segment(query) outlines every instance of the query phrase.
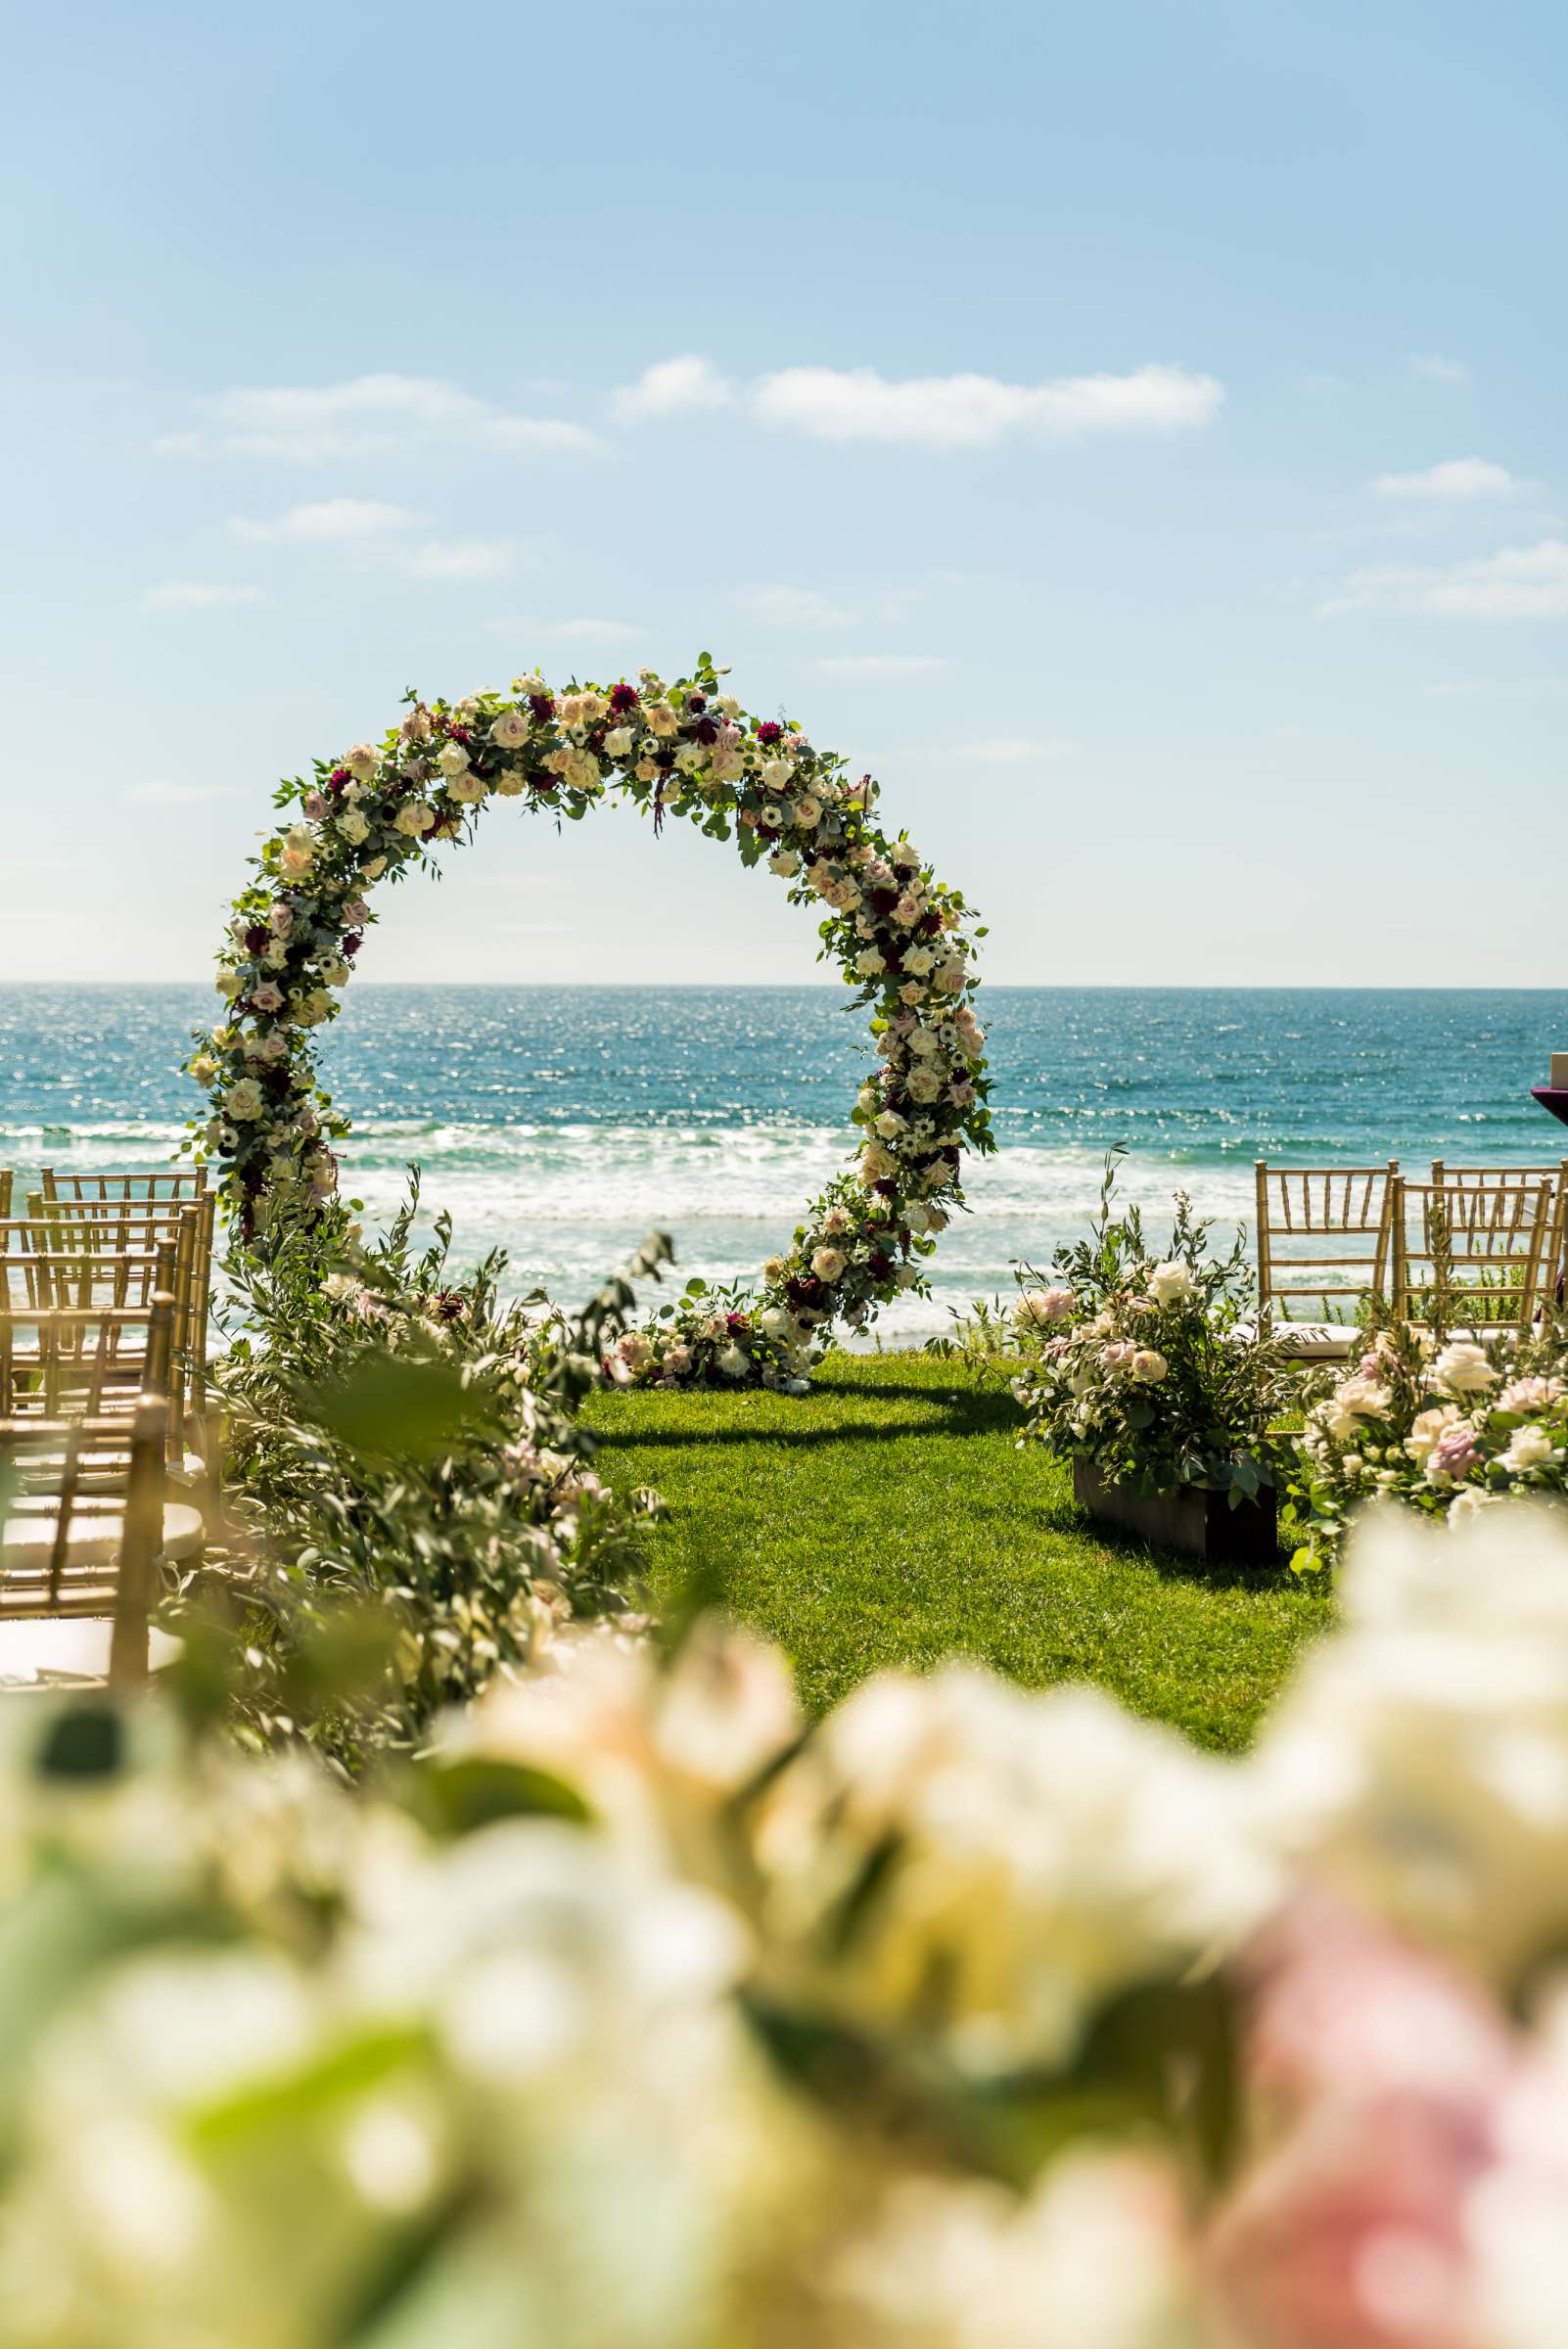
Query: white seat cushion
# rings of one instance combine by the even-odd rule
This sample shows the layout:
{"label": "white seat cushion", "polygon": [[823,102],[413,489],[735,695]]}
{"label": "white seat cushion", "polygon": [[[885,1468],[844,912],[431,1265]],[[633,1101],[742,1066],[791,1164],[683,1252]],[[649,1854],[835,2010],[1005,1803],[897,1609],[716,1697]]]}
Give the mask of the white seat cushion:
{"label": "white seat cushion", "polygon": [[[110,1617],[42,1617],[0,1622],[0,1690],[34,1689],[78,1682],[100,1684],[107,1681],[114,1625]],[[149,1631],[149,1664],[153,1671],[164,1668],[180,1653],[181,1641],[154,1628]]]}
{"label": "white seat cushion", "polygon": [[[90,1491],[80,1496],[72,1510],[65,1564],[67,1573],[94,1566],[112,1566],[117,1557],[123,1529],[124,1503],[117,1497],[95,1498]],[[29,1508],[25,1502],[0,1529],[0,1575],[48,1573],[51,1563],[58,1510]],[[173,1563],[184,1563],[201,1551],[205,1531],[201,1510],[182,1502],[167,1502],[163,1510],[163,1556]]]}
{"label": "white seat cushion", "polygon": [[1276,1318],[1272,1324],[1272,1334],[1293,1358],[1305,1359],[1344,1359],[1363,1350],[1366,1342],[1365,1333],[1352,1324],[1330,1322],[1289,1321]]}

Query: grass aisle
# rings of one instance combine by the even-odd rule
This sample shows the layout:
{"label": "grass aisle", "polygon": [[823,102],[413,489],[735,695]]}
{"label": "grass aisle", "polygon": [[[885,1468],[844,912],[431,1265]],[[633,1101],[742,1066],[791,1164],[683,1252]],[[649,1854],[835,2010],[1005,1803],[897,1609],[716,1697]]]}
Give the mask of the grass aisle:
{"label": "grass aisle", "polygon": [[1032,1685],[1086,1678],[1215,1748],[1240,1748],[1301,1643],[1325,1623],[1327,1595],[1291,1578],[1211,1568],[1116,1538],[1097,1538],[1072,1503],[1068,1470],[1037,1451],[1016,1450],[1017,1405],[953,1364],[916,1354],[830,1358],[807,1400],[748,1394],[610,1394],[595,1398],[585,1417],[603,1443],[598,1467],[619,1488],[655,1485],[670,1514],[644,1538],[653,1591],[668,1601],[699,1575],[714,1577],[736,1614],[778,1640],[793,1658],[805,1703],[825,1709],[866,1674],[888,1665],[927,1666],[957,1650]]}

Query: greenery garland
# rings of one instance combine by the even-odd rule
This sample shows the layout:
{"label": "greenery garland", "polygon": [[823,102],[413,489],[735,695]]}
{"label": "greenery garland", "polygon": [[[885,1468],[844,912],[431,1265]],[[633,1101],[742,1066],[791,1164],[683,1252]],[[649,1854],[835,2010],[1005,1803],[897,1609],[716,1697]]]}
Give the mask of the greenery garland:
{"label": "greenery garland", "polygon": [[714,839],[734,839],[747,865],[765,861],[796,902],[819,910],[820,958],[837,962],[869,1017],[883,1060],[861,1086],[852,1117],[861,1131],[854,1162],[809,1207],[788,1250],[766,1260],[761,1292],[693,1283],[645,1329],[625,1332],[605,1362],[618,1381],[669,1385],[798,1382],[836,1319],[859,1328],[900,1291],[923,1286],[923,1263],[961,1198],[961,1152],[992,1150],[982,1030],[974,1009],[976,941],[962,896],[940,882],[902,833],[891,839],[876,819],[873,779],[850,780],[842,758],[815,750],[793,721],[756,719],[720,690],[720,673],[703,653],[692,676],[667,685],[657,674],[556,692],[536,673],[514,679],[511,691],[427,705],[410,692],[400,724],[277,789],[282,823],[252,861],[254,877],[237,898],[216,980],[228,1019],[198,1036],[187,1070],[210,1097],[210,1118],[193,1126],[193,1148],[221,1162],[224,1196],[245,1240],[257,1245],[280,1218],[320,1212],[338,1192],[337,1142],[350,1128],[319,1083],[308,1032],[334,1018],[371,921],[368,891],[433,859],[436,844],[472,837],[484,805],[507,797],[577,821],[610,790],[632,800],[660,828],[667,815],[684,817]]}

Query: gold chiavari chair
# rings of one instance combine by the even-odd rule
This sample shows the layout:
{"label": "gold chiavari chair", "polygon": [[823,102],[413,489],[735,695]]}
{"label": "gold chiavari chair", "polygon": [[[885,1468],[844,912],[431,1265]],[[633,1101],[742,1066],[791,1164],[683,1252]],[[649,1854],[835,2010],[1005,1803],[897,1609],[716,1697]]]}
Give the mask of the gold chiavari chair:
{"label": "gold chiavari chair", "polygon": [[[207,1167],[182,1173],[160,1170],[152,1174],[57,1174],[52,1168],[41,1168],[42,1191],[28,1192],[28,1215],[61,1221],[90,1221],[111,1245],[145,1248],[153,1232],[167,1233],[181,1208],[193,1208],[198,1219],[195,1245],[195,1288],[189,1311],[201,1341],[190,1349],[190,1389],[196,1413],[207,1410],[207,1333],[211,1322],[211,1263],[219,1195],[207,1185]],[[161,1184],[157,1191],[134,1191],[130,1184]]]}
{"label": "gold chiavari chair", "polygon": [[128,1413],[97,1411],[95,1385],[80,1388],[82,1309],[33,1308],[31,1317],[38,1341],[35,1366],[19,1371],[9,1352],[0,1347],[0,1465],[6,1472],[0,1510],[0,1686],[36,1688],[52,1680],[134,1684],[145,1678],[151,1661],[165,1661],[175,1644],[149,1627],[162,1565],[197,1555],[205,1534],[200,1510],[166,1497],[167,1376],[172,1350],[174,1297],[166,1286],[156,1291],[147,1308],[143,1385]]}
{"label": "gold chiavari chair", "polygon": [[13,1170],[0,1168],[0,1221],[10,1217],[14,1180]]}
{"label": "gold chiavari chair", "polygon": [[[1373,1168],[1288,1168],[1256,1163],[1256,1211],[1260,1312],[1296,1359],[1347,1359],[1359,1341],[1354,1314],[1366,1298],[1387,1294],[1393,1187],[1398,1177],[1398,1160]],[[1315,1305],[1318,1318],[1297,1311],[1302,1304]]]}
{"label": "gold chiavari chair", "polygon": [[[169,1281],[174,1299],[173,1358],[169,1375],[169,1441],[171,1464],[182,1464],[206,1405],[193,1392],[191,1364],[201,1347],[197,1255],[202,1223],[196,1207],[182,1207],[177,1213],[128,1226],[115,1221],[105,1227],[88,1219],[30,1216],[0,1221],[0,1283],[13,1315],[20,1304],[29,1309],[146,1308],[159,1282],[165,1250],[171,1252]],[[143,1375],[146,1326],[132,1319],[107,1333],[102,1372],[106,1409],[127,1409]],[[98,1336],[84,1320],[75,1342],[78,1353],[98,1343]],[[13,1359],[25,1362],[30,1339],[13,1333]],[[69,1341],[61,1348],[63,1361],[69,1358]]]}
{"label": "gold chiavari chair", "polygon": [[186,1202],[65,1200],[29,1194],[27,1222],[37,1227],[39,1248],[62,1255],[72,1251],[146,1254],[170,1238],[176,1242],[176,1437],[189,1449],[208,1414],[207,1381],[216,1194],[206,1190]]}
{"label": "gold chiavari chair", "polygon": [[1554,1174],[1518,1181],[1511,1170],[1493,1170],[1462,1185],[1452,1181],[1420,1183],[1398,1178],[1393,1209],[1393,1302],[1396,1314],[1405,1319],[1429,1319],[1440,1291],[1449,1291],[1449,1318],[1479,1334],[1529,1330],[1539,1296],[1551,1277],[1557,1220]]}
{"label": "gold chiavari chair", "polygon": [[1545,1267],[1553,1283],[1560,1282],[1568,1256],[1568,1157],[1553,1164],[1521,1167],[1456,1168],[1440,1159],[1432,1162],[1432,1182],[1436,1186],[1465,1190],[1483,1186],[1531,1188],[1545,1180],[1552,1186],[1552,1225]]}

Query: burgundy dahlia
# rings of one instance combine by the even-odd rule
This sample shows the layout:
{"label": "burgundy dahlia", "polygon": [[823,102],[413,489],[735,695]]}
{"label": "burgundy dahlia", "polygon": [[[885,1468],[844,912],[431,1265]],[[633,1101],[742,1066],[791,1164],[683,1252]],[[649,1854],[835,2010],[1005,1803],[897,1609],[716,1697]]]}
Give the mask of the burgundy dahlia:
{"label": "burgundy dahlia", "polygon": [[745,1331],[749,1328],[748,1316],[742,1312],[731,1312],[727,1316],[727,1326],[732,1336]]}
{"label": "burgundy dahlia", "polygon": [[363,935],[357,932],[346,935],[342,942],[342,951],[345,957],[351,960],[360,949],[363,943]]}
{"label": "burgundy dahlia", "polygon": [[542,724],[554,716],[556,706],[554,696],[548,693],[541,693],[529,696],[528,700],[530,713],[535,721]]}
{"label": "burgundy dahlia", "polygon": [[767,744],[775,743],[782,738],[783,728],[779,721],[761,721],[758,728],[758,738],[761,743]]}
{"label": "burgundy dahlia", "polygon": [[712,718],[703,717],[698,720],[691,730],[693,738],[704,745],[712,745],[718,740],[718,726]]}
{"label": "burgundy dahlia", "polygon": [[245,933],[244,941],[247,950],[254,955],[258,955],[265,951],[271,943],[272,935],[268,927],[257,924],[249,927]]}
{"label": "burgundy dahlia", "polygon": [[609,697],[612,710],[617,713],[625,713],[638,707],[640,698],[637,689],[623,681],[612,688]]}

